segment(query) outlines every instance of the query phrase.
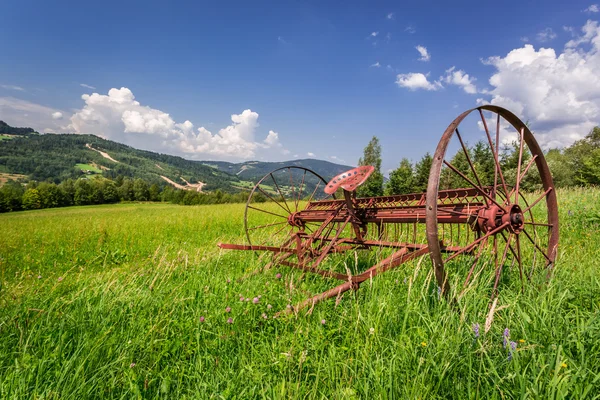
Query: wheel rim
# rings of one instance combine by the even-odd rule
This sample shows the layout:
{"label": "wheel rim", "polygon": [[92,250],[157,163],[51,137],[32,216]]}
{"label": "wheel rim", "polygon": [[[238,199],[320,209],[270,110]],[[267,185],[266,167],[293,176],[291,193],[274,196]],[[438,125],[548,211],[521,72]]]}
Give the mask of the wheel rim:
{"label": "wheel rim", "polygon": [[260,245],[283,246],[285,242],[291,240],[292,234],[300,231],[309,233],[314,232],[318,224],[314,223],[300,224],[294,219],[294,215],[303,210],[310,201],[317,201],[335,198],[335,196],[324,193],[327,181],[315,172],[307,168],[295,166],[288,166],[273,170],[258,181],[251,191],[246,204],[244,219],[244,227],[249,245]]}
{"label": "wheel rim", "polygon": [[[426,196],[427,218],[427,240],[437,282],[444,293],[449,293],[450,281],[457,281],[457,277],[462,278],[466,287],[476,270],[475,266],[487,248],[492,250],[495,277],[493,293],[495,294],[505,263],[512,258],[512,263],[517,265],[521,280],[528,274],[523,272],[543,264],[551,269],[555,260],[558,241],[558,210],[555,190],[550,172],[541,149],[529,129],[522,121],[509,111],[497,106],[485,105],[465,112],[456,118],[445,131],[434,154]],[[479,196],[476,200],[485,205],[486,213],[477,219],[470,239],[467,231],[462,238],[450,235],[452,243],[448,243],[448,236],[438,218],[438,191],[446,185],[454,184],[458,178],[466,187],[478,189]],[[475,137],[461,134],[463,127],[471,127],[468,121],[476,119],[481,131],[479,136],[487,146],[493,158],[493,177],[488,173],[486,178],[482,180],[481,165],[473,162],[464,136]],[[501,145],[516,134],[517,157],[514,177],[502,169]],[[468,252],[474,258],[472,266],[459,272],[453,269],[452,263],[456,264],[458,259],[463,258],[467,253],[444,255],[443,246],[448,244],[463,247],[470,247]],[[524,183],[539,181],[539,190],[535,193],[524,188]],[[494,233],[498,214],[509,225]],[[458,150],[451,160],[447,154],[454,149]],[[492,115],[492,119],[486,118],[484,112]],[[479,227],[488,221],[490,226]]]}

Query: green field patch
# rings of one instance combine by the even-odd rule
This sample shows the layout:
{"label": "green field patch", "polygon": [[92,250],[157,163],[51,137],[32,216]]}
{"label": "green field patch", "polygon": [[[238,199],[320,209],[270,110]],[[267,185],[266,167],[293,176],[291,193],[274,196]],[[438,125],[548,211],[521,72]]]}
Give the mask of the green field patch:
{"label": "green field patch", "polygon": [[0,141],[7,140],[11,140],[18,136],[15,135],[3,134],[0,134]]}
{"label": "green field patch", "polygon": [[102,171],[100,169],[93,165],[89,164],[77,164],[74,166],[84,172],[89,173],[100,174]]}

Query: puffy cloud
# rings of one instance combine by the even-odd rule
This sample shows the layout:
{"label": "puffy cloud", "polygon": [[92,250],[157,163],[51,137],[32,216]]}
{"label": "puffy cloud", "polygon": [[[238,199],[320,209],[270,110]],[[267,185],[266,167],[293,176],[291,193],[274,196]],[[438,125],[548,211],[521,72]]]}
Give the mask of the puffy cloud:
{"label": "puffy cloud", "polygon": [[556,38],[556,33],[550,28],[545,28],[545,29],[537,33],[536,37],[539,42],[545,42],[550,41]]}
{"label": "puffy cloud", "polygon": [[19,86],[13,85],[6,85],[2,84],[4,85],[0,85],[1,88],[9,90],[21,91],[25,91],[25,89]]}
{"label": "puffy cloud", "polygon": [[440,82],[436,81],[432,82],[429,82],[427,76],[429,76],[422,73],[408,73],[406,74],[398,74],[396,78],[396,84],[400,87],[408,88],[409,90],[414,91],[420,89],[422,89],[430,91],[434,91],[442,88],[443,87]]}
{"label": "puffy cloud", "polygon": [[255,140],[255,133],[259,125],[258,120],[259,114],[251,110],[245,110],[240,114],[231,114],[231,124],[214,134],[204,127],[194,130],[194,124],[187,120],[178,124],[168,113],[140,104],[128,88],[122,87],[121,89],[111,88],[106,96],[96,93],[82,95],[85,106],[71,117],[71,130],[77,133],[91,133],[138,147],[156,151],[173,152],[197,158],[213,155],[220,158],[245,159],[256,157],[258,152],[267,149],[277,149],[284,155],[286,151],[282,146],[277,132],[270,131],[262,142]]}
{"label": "puffy cloud", "polygon": [[589,13],[596,13],[600,12],[600,8],[598,4],[593,4],[584,10],[582,11]]}
{"label": "puffy cloud", "polygon": [[57,113],[63,114],[59,110],[24,100],[11,97],[0,97],[0,118],[12,126],[25,127],[31,127],[40,132],[67,132],[67,127],[60,124],[59,120],[52,118]]}
{"label": "puffy cloud", "polygon": [[80,83],[80,86],[86,88],[93,90],[97,88],[95,87],[84,83]]}
{"label": "puffy cloud", "polygon": [[462,70],[456,70],[454,66],[447,70],[446,71],[446,76],[441,78],[445,83],[458,86],[462,88],[465,92],[469,94],[473,94],[477,93],[476,87],[473,82],[477,79],[471,77],[466,73]]}
{"label": "puffy cloud", "polygon": [[379,33],[378,31],[373,31],[375,32],[371,32],[370,36],[373,37],[377,37]]}
{"label": "puffy cloud", "polygon": [[390,20],[394,19],[394,14],[395,13],[391,12],[386,15],[386,19]]}
{"label": "puffy cloud", "polygon": [[63,118],[63,116],[62,112],[56,111],[51,114],[53,120],[59,120]]}
{"label": "puffy cloud", "polygon": [[[568,42],[563,52],[558,54],[553,48],[541,48],[537,50],[529,44],[511,51],[503,57],[498,56],[489,58],[485,62],[497,69],[488,81],[492,87],[490,103],[506,107],[531,124],[541,145],[546,148],[567,146],[586,135],[600,120],[600,29],[597,21],[588,21],[582,29],[583,35]],[[587,51],[578,46],[582,44],[591,44]]]}
{"label": "puffy cloud", "polygon": [[427,48],[423,46],[419,45],[417,45],[416,48],[420,55],[419,61],[423,61],[425,62],[429,61],[431,57],[427,50]]}
{"label": "puffy cloud", "polygon": [[315,154],[311,152],[309,152],[306,154],[310,157],[315,157]]}

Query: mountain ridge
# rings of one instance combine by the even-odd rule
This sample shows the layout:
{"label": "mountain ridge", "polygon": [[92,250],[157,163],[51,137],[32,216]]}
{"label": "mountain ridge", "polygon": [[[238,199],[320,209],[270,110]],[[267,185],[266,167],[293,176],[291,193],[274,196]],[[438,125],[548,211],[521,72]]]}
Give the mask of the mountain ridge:
{"label": "mountain ridge", "polygon": [[89,134],[39,134],[30,128],[14,128],[0,120],[0,173],[5,180],[12,179],[60,182],[70,178],[78,178],[92,176],[103,176],[112,180],[120,176],[132,178],[141,178],[150,182],[198,191],[213,191],[219,189],[229,193],[244,190],[274,169],[292,165],[307,168],[312,170],[327,180],[352,167],[323,160],[312,159],[292,160],[281,162],[249,161],[235,163],[224,161],[191,160],[178,156],[138,149],[131,146]]}

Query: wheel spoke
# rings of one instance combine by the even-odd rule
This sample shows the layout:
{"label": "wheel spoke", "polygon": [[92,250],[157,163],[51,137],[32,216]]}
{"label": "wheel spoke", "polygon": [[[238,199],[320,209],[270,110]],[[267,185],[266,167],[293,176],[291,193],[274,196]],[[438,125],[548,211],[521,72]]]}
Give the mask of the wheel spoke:
{"label": "wheel spoke", "polygon": [[523,272],[523,269],[521,257],[521,251],[519,235],[515,235],[516,245],[518,258],[517,259],[519,267],[519,271],[522,288],[522,292],[524,292]]}
{"label": "wheel spoke", "polygon": [[248,228],[249,231],[268,227],[275,226],[287,223],[287,221],[282,221],[284,222],[280,222],[268,224],[256,226],[257,227]]}
{"label": "wheel spoke", "polygon": [[[499,143],[500,121],[500,114],[497,114],[496,134],[495,149],[495,153],[498,154],[499,150]],[[497,194],[498,176],[498,170],[495,163],[494,176],[494,177],[493,197],[496,198]]]}
{"label": "wheel spoke", "polygon": [[269,214],[283,218],[287,220],[288,217],[272,212],[265,210],[261,209],[248,205],[247,207],[251,209],[252,209]]}
{"label": "wheel spoke", "polygon": [[262,193],[268,197],[280,207],[286,212],[291,213],[289,210],[284,207],[276,200],[259,186],[256,187],[262,192]]}
{"label": "wheel spoke", "polygon": [[507,223],[504,223],[498,227],[490,231],[483,236],[476,240],[472,243],[471,244],[466,246],[460,250],[456,252],[450,256],[445,260],[445,263],[455,258],[459,255],[471,250],[484,239],[498,232],[499,232],[505,228],[509,225],[509,222],[505,222]]}
{"label": "wheel spoke", "polygon": [[304,172],[301,183],[297,198],[295,202],[295,211],[297,212],[298,210],[298,206],[300,199],[301,198],[306,174],[307,171],[305,169]]}
{"label": "wheel spoke", "polygon": [[532,203],[523,211],[522,210],[522,214],[524,214],[526,213],[531,209],[541,200],[545,197],[546,197],[549,192],[554,188],[550,187],[538,198]]}
{"label": "wheel spoke", "polygon": [[476,180],[480,187],[484,187],[483,186],[478,175],[475,170],[473,163],[471,161],[468,150],[467,149],[457,128],[455,131],[460,142],[462,148],[467,160]]}
{"label": "wheel spoke", "polygon": [[321,183],[321,181],[319,181],[315,187],[315,188],[310,197],[308,200],[308,204],[309,203],[312,201],[313,197],[318,189],[318,188]]}
{"label": "wheel spoke", "polygon": [[[481,109],[479,111],[484,127],[489,144],[491,149],[494,156],[494,160],[496,165],[496,169],[500,177],[504,190],[505,194],[509,195],[508,192],[504,177],[501,169],[499,161],[498,152],[494,150],[494,146],[489,132],[485,118]],[[497,136],[499,136],[499,124],[498,127],[498,131]]]}
{"label": "wheel spoke", "polygon": [[444,161],[444,162],[450,169],[456,173],[466,181],[470,184],[485,197],[498,206],[503,211],[503,207],[498,203],[480,187],[478,186],[471,180],[462,173],[455,167],[451,164],[445,160]]}
{"label": "wheel spoke", "polygon": [[492,293],[492,298],[496,296],[497,292],[497,289],[500,278],[502,272],[503,266],[507,256],[508,250],[510,246],[510,242],[512,238],[512,233],[509,233],[509,236],[505,246],[500,264],[497,266],[496,271],[496,276],[494,285]]}
{"label": "wheel spoke", "polygon": [[[533,164],[533,163],[538,156],[539,155],[534,155],[530,160],[528,164],[524,170],[523,171],[519,178],[518,177],[519,182],[523,180],[529,169]],[[512,189],[509,195],[509,199],[515,191],[515,189]]]}
{"label": "wheel spoke", "polygon": [[292,213],[291,210],[287,204],[287,202],[280,189],[279,186],[276,181],[271,172],[270,175],[278,191],[284,202],[285,206],[285,207],[290,214]]}
{"label": "wheel spoke", "polygon": [[552,263],[552,261],[549,257],[541,248],[531,237],[529,233],[528,233],[524,228],[522,232],[525,233],[525,234],[531,242],[542,254],[548,261],[550,263]]}
{"label": "wheel spoke", "polygon": [[515,204],[518,204],[519,196],[520,175],[522,158],[523,153],[524,137],[524,128],[521,128],[521,131],[519,147],[519,153],[517,169],[515,189]]}

